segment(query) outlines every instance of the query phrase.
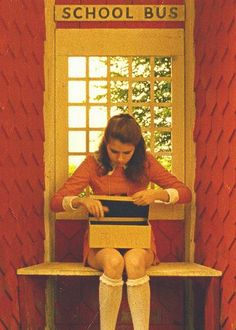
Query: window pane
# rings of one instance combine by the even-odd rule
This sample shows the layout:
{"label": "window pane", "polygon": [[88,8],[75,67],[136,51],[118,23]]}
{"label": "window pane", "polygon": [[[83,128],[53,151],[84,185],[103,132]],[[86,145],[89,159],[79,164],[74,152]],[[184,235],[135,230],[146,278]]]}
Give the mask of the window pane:
{"label": "window pane", "polygon": [[151,132],[145,131],[144,133],[143,131],[143,136],[145,141],[147,150],[151,150]]}
{"label": "window pane", "polygon": [[102,127],[102,128],[106,126],[107,122],[107,109],[106,107],[98,106],[93,106],[95,107],[90,107],[89,116],[89,126],[93,128],[98,127]]}
{"label": "window pane", "polygon": [[128,113],[128,106],[112,106],[110,112],[111,117],[115,115],[117,115],[123,113]]}
{"label": "window pane", "polygon": [[147,127],[151,125],[151,118],[150,107],[146,107],[144,106],[142,107],[133,107],[133,115],[136,120],[139,124],[140,126]]}
{"label": "window pane", "polygon": [[92,78],[96,78],[107,77],[107,57],[89,57],[89,77]]}
{"label": "window pane", "polygon": [[136,82],[132,84],[132,101],[141,102],[146,102],[150,101],[150,82],[146,81],[142,82]]}
{"label": "window pane", "polygon": [[105,81],[90,81],[89,84],[89,100],[90,102],[94,102],[105,103],[107,100],[107,82]]}
{"label": "window pane", "polygon": [[90,152],[94,152],[97,151],[100,144],[101,140],[103,136],[103,131],[90,131],[89,136],[89,150]]}
{"label": "window pane", "polygon": [[86,127],[86,107],[84,106],[69,106],[68,109],[68,114],[69,112],[68,118],[68,122],[69,128],[77,128]]}
{"label": "window pane", "polygon": [[154,61],[155,61],[154,72],[155,77],[171,77],[171,57],[156,57]]}
{"label": "window pane", "polygon": [[110,71],[111,77],[127,77],[128,75],[128,58],[124,57],[116,56],[118,57],[111,57],[110,60]]}
{"label": "window pane", "polygon": [[171,134],[170,132],[155,132],[154,135],[154,152],[157,153],[161,151],[168,151],[168,152],[172,151]]}
{"label": "window pane", "polygon": [[171,172],[172,168],[172,156],[170,155],[164,155],[166,156],[161,156],[157,157],[157,159],[161,164],[161,165],[169,171]]}
{"label": "window pane", "polygon": [[84,57],[69,57],[68,60],[68,77],[71,78],[85,78],[86,76],[86,58]]}
{"label": "window pane", "polygon": [[126,81],[111,81],[111,102],[127,102],[128,100],[128,82]]}
{"label": "window pane", "polygon": [[172,108],[170,107],[154,107],[154,126],[157,127],[171,127],[172,125]]}
{"label": "window pane", "polygon": [[86,134],[83,130],[83,132],[71,131],[69,131],[69,152],[85,152],[86,150]]}
{"label": "window pane", "polygon": [[171,102],[171,83],[166,81],[159,81],[161,82],[156,81],[154,84],[154,101],[157,102]]}
{"label": "window pane", "polygon": [[81,156],[77,155],[79,156],[69,156],[68,159],[68,166],[69,176],[71,176],[79,165],[80,165],[85,158],[85,156]]}
{"label": "window pane", "polygon": [[69,81],[68,84],[68,99],[69,103],[80,103],[85,102],[86,98],[86,87],[85,82],[81,81]]}
{"label": "window pane", "polygon": [[132,76],[135,77],[149,77],[150,75],[151,70],[150,67],[150,58],[148,57],[134,57],[132,60]]}

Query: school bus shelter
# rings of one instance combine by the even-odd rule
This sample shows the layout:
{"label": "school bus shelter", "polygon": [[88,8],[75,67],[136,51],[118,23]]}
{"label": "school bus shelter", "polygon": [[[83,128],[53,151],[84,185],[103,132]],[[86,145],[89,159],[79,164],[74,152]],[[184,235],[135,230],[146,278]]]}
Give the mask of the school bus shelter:
{"label": "school bus shelter", "polygon": [[[165,269],[161,276],[152,272],[151,285],[152,295],[150,329],[176,329],[236,330],[236,293],[235,280],[236,258],[235,205],[236,127],[235,123],[236,89],[235,43],[236,37],[235,4],[234,0],[202,1],[187,0],[139,1],[76,1],[71,0],[13,1],[0,2],[0,81],[1,147],[0,166],[1,170],[0,237],[0,329],[99,329],[98,300],[98,277],[78,272],[68,274],[61,264],[81,263],[83,235],[86,227],[85,215],[52,214],[49,208],[49,198],[87,154],[95,149],[107,119],[118,112],[129,112],[139,121],[149,148],[163,164],[185,182],[192,189],[194,197],[190,206],[153,210],[152,224],[158,245],[159,256],[163,265],[171,263],[176,265],[175,273]],[[37,276],[26,274],[17,275],[17,270],[46,262],[57,262],[60,270],[39,271]],[[127,301],[124,295],[117,325],[117,329],[133,329]],[[202,276],[192,268],[190,273],[184,267],[184,263],[202,265],[219,272]],[[79,147],[74,142],[77,138],[80,142]],[[78,115],[83,122],[77,123]]]}

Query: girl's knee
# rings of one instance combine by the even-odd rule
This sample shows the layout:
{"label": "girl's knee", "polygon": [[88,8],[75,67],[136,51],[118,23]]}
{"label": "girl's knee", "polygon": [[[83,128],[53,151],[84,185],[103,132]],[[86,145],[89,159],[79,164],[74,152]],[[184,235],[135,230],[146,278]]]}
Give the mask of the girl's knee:
{"label": "girl's knee", "polygon": [[145,261],[145,257],[142,254],[133,252],[134,253],[129,253],[129,252],[125,255],[124,260],[125,258],[125,266],[128,278],[133,279],[139,278],[143,277],[146,273]]}
{"label": "girl's knee", "polygon": [[124,270],[124,261],[123,256],[117,253],[112,253],[109,257],[108,255],[104,263],[104,274],[111,278],[117,279],[122,277],[122,274]]}

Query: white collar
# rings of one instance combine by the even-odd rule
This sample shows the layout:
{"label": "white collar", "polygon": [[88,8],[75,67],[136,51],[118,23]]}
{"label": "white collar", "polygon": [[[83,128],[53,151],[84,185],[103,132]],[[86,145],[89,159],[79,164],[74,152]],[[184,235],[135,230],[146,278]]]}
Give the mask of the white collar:
{"label": "white collar", "polygon": [[[113,169],[106,174],[110,176],[111,175],[112,175],[117,167],[117,165],[113,164],[111,164],[112,168]],[[127,165],[123,165],[122,168],[125,170],[127,167]]]}

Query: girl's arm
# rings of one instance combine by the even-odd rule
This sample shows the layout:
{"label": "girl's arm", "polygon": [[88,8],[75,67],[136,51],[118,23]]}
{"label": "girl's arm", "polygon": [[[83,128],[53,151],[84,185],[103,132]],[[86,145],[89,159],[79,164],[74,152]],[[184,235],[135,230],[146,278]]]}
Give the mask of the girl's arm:
{"label": "girl's arm", "polygon": [[89,170],[91,166],[91,156],[88,156],[81,164],[74,173],[63,185],[55,194],[52,198],[50,204],[51,208],[54,212],[58,212],[66,210],[73,209],[73,199],[78,198],[78,195],[89,185],[90,181],[90,172]]}
{"label": "girl's arm", "polygon": [[161,201],[167,203],[187,203],[191,201],[191,195],[192,197],[191,191],[184,183],[177,179],[174,175],[169,172],[156,160],[152,154],[148,153],[147,155],[148,167],[148,175],[150,182],[155,183],[160,186],[160,189],[149,189],[140,191],[133,195],[134,200],[137,205],[143,205],[150,204],[155,201]]}

